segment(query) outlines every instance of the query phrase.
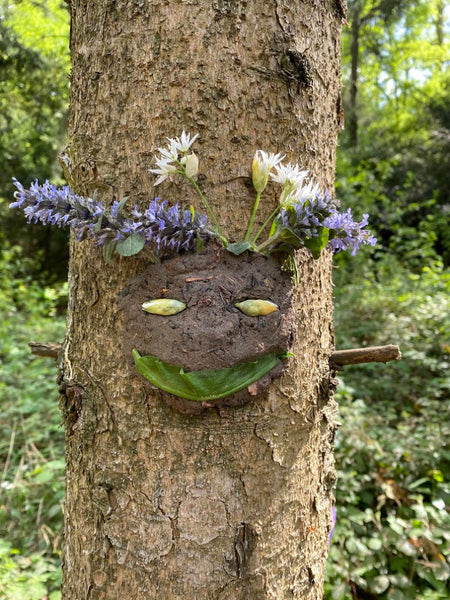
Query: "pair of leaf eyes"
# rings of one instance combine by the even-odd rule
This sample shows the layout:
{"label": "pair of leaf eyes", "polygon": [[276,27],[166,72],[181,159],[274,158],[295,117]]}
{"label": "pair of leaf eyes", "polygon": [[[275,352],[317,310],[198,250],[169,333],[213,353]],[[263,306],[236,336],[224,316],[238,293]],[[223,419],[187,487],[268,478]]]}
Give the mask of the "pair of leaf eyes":
{"label": "pair of leaf eyes", "polygon": [[[166,316],[174,315],[179,313],[186,309],[186,304],[180,301],[173,299],[156,299],[145,302],[141,305],[143,310],[152,314],[156,314]],[[235,303],[235,306],[243,313],[249,316],[263,316],[279,310],[279,307],[274,303],[266,300],[256,299],[248,299],[241,302]]]}

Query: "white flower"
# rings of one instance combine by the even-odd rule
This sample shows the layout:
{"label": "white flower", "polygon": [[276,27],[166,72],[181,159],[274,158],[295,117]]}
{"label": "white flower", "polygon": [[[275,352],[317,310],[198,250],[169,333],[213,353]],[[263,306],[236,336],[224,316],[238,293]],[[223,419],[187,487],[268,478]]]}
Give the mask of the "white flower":
{"label": "white flower", "polygon": [[268,154],[261,150],[256,150],[252,164],[252,179],[255,190],[260,193],[265,189],[271,169],[278,165],[283,160],[284,156],[280,156],[280,154]]}
{"label": "white flower", "polygon": [[270,175],[274,181],[279,183],[286,188],[290,188],[291,192],[301,186],[303,181],[307,175],[309,171],[301,171],[299,166],[297,164],[293,165],[290,162],[284,165],[282,164],[276,165],[276,174],[270,173]]}
{"label": "white flower", "polygon": [[154,186],[156,186],[163,182],[170,175],[178,172],[177,166],[170,163],[175,159],[169,157],[165,157],[167,158],[162,158],[156,159],[157,169],[149,169],[149,171],[158,175],[159,175],[158,179],[155,181]]}
{"label": "white flower", "polygon": [[177,149],[174,144],[171,144],[169,148],[169,149],[162,148],[158,148],[158,150],[163,158],[164,159],[168,161],[174,161],[178,159],[178,153]]}
{"label": "white flower", "polygon": [[185,155],[189,150],[194,141],[198,138],[199,134],[196,134],[191,138],[189,133],[187,133],[183,130],[180,137],[172,138],[167,138],[170,143],[171,150],[177,151]]}
{"label": "white flower", "polygon": [[[189,149],[199,134],[192,137],[183,130],[181,137],[171,138],[167,138],[169,144],[168,148],[157,148],[161,156],[156,158],[157,169],[149,169],[149,171],[160,176],[153,185],[156,186],[160,184],[172,174],[177,173],[183,173],[179,166],[180,163],[185,165],[185,173],[187,177],[192,177],[198,172],[198,159],[195,154],[187,155]],[[184,156],[179,159],[179,152]],[[178,165],[173,164],[175,161]]]}
{"label": "white flower", "polygon": [[319,191],[319,185],[315,184],[312,180],[305,185],[298,187],[294,189],[291,195],[291,199],[293,203],[300,204],[304,204],[306,201],[316,197],[316,196]]}

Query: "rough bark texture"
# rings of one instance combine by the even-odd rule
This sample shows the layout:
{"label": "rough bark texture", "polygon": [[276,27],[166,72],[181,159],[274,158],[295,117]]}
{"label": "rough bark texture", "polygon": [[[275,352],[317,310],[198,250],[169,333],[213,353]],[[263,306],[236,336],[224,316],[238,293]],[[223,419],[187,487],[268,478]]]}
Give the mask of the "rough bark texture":
{"label": "rough bark texture", "polygon": [[[327,554],[334,471],[331,446],[335,425],[335,405],[329,394],[329,357],[332,347],[331,257],[326,255],[314,262],[306,251],[297,254],[300,284],[295,290],[296,340],[287,373],[272,384],[268,394],[241,407],[214,409],[197,416],[179,414],[146,387],[131,365],[121,342],[122,321],[117,299],[129,280],[148,266],[142,258],[116,258],[105,266],[99,249],[89,241],[72,245],[68,329],[62,364],[62,406],[67,442],[67,481],[63,600],[155,599],[242,600],[321,598],[324,566]],[[334,3],[315,0],[238,1],[72,0],[72,99],[67,154],[71,161],[70,181],[78,192],[91,195],[95,189],[104,203],[130,195],[131,201],[146,204],[153,195],[153,178],[148,173],[156,148],[184,130],[201,135],[195,150],[201,160],[198,180],[230,238],[242,238],[250,215],[253,196],[249,172],[254,150],[281,151],[310,170],[324,187],[332,188],[339,110],[339,64],[340,14]],[[188,185],[169,182],[157,190],[160,197],[198,204]],[[275,189],[268,189],[259,224],[278,201]]]}

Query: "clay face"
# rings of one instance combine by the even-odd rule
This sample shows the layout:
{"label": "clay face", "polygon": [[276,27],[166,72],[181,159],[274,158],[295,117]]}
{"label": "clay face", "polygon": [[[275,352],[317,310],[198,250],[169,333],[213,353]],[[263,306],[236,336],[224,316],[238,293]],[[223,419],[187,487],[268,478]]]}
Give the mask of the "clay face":
{"label": "clay face", "polygon": [[[284,354],[291,348],[293,335],[292,286],[289,276],[282,272],[279,263],[274,259],[255,254],[247,254],[237,257],[214,245],[209,245],[203,252],[181,255],[157,265],[152,265],[132,280],[122,293],[119,305],[123,312],[123,343],[126,354],[131,357],[134,349],[142,356],[150,355],[165,363],[178,366],[187,372],[217,369],[243,369],[242,363],[265,363],[268,369],[263,386],[259,381],[240,393],[240,398],[259,394],[270,383],[271,375],[279,374],[280,369],[273,369],[267,356]],[[143,310],[142,305],[150,302],[154,306],[170,307],[172,303],[157,302],[165,299],[173,301],[186,308],[172,314],[157,314]]]}

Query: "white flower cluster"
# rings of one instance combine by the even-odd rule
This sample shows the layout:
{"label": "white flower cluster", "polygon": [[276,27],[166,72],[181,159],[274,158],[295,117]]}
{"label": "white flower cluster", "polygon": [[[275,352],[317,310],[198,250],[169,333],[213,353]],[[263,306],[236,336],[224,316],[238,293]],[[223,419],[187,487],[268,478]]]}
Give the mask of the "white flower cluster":
{"label": "white flower cluster", "polygon": [[[319,191],[319,186],[307,180],[308,171],[302,169],[296,164],[289,163],[282,164],[285,155],[270,153],[260,150],[256,150],[252,164],[252,179],[255,190],[260,195],[267,185],[269,177],[274,181],[282,185],[283,189],[280,196],[280,205],[287,206],[298,203],[302,204],[316,195]],[[181,137],[167,138],[169,144],[167,148],[157,148],[161,156],[156,158],[156,168],[149,171],[159,176],[153,185],[157,186],[173,174],[179,174],[191,179],[197,174],[199,164],[198,157],[189,151],[199,134],[192,136],[183,130]]]}
{"label": "white flower cluster", "polygon": [[[252,166],[253,184],[257,192],[260,193],[264,190],[267,184],[269,175],[273,181],[283,185],[283,190],[280,197],[280,204],[285,206],[297,203],[303,203],[317,194],[319,190],[319,186],[314,184],[312,181],[306,182],[308,171],[300,169],[299,165],[290,163],[284,164],[281,162],[284,157],[279,154],[268,154],[259,149],[255,154]],[[272,168],[276,171],[271,173]]]}
{"label": "white flower cluster", "polygon": [[176,173],[184,175],[189,178],[194,177],[198,171],[198,157],[193,153],[189,153],[190,148],[199,135],[198,133],[192,137],[183,130],[181,137],[171,138],[167,138],[169,143],[168,148],[157,148],[161,155],[159,158],[156,158],[156,163],[158,168],[148,170],[159,176],[154,185],[156,186],[160,184],[171,175]]}

